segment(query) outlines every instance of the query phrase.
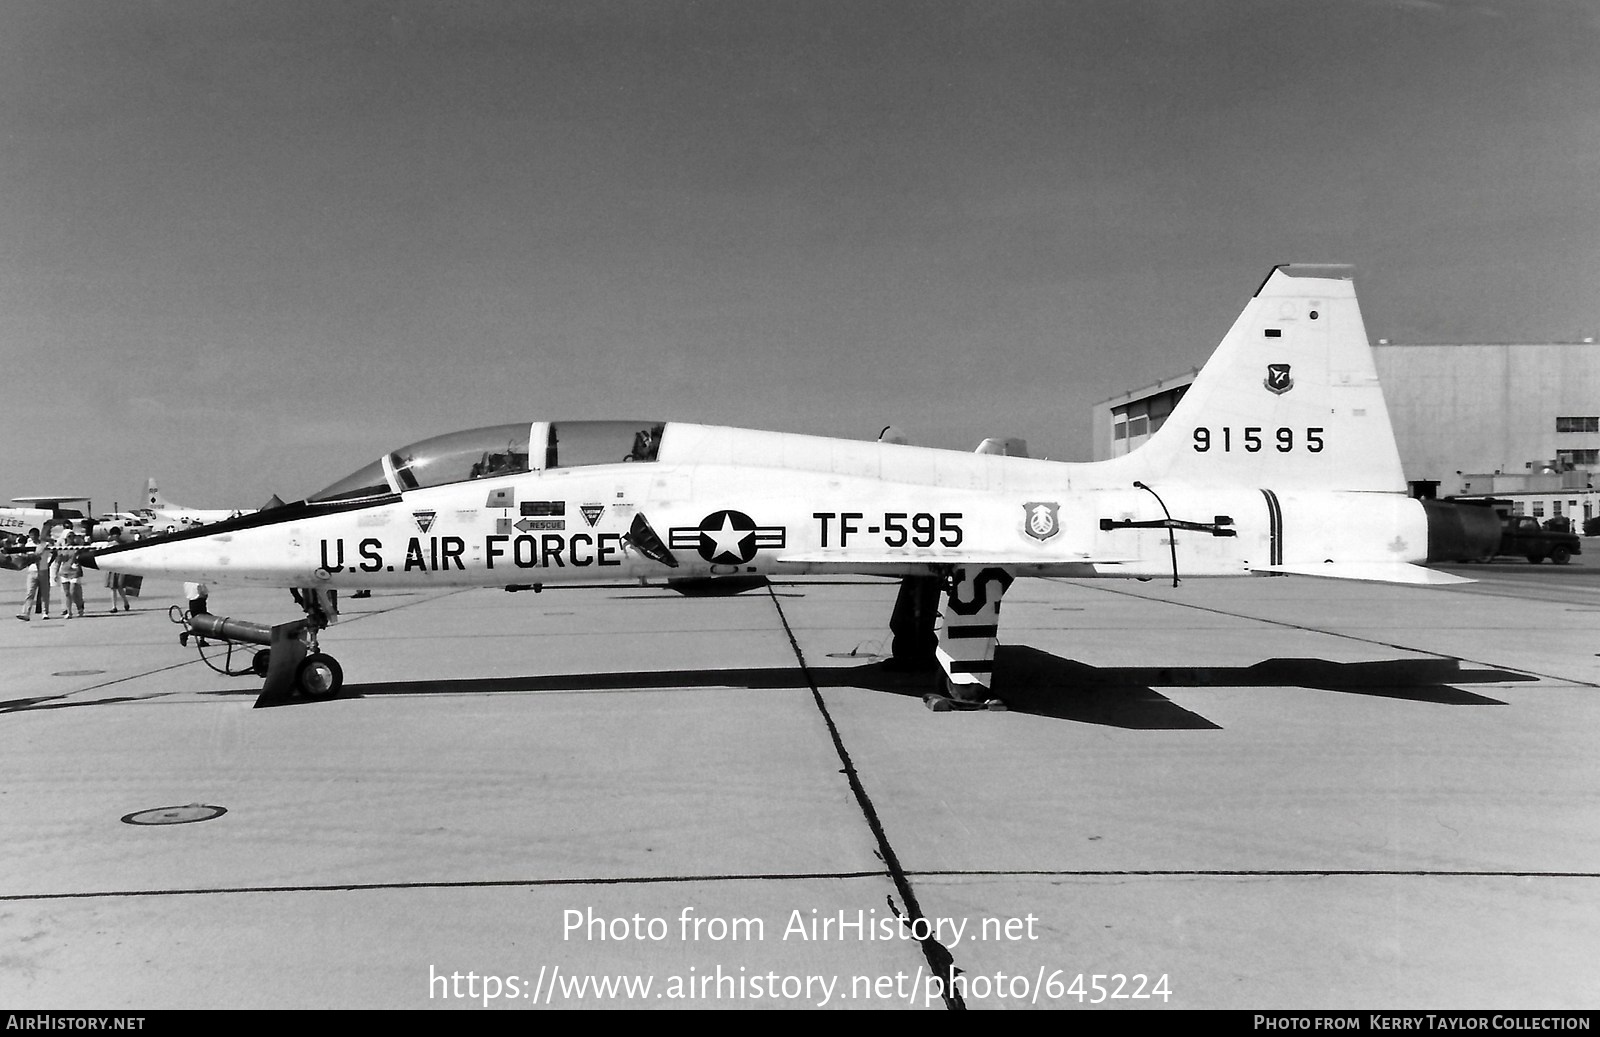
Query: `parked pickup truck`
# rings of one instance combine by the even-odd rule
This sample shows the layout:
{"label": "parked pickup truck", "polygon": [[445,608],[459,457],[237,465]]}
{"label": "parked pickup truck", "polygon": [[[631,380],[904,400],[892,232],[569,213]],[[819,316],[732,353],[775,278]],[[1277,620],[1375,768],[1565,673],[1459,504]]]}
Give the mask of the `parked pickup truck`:
{"label": "parked pickup truck", "polygon": [[1505,515],[1502,521],[1502,536],[1496,555],[1522,555],[1531,563],[1538,564],[1548,557],[1554,564],[1566,564],[1572,555],[1581,554],[1581,539],[1573,532],[1545,529],[1537,519],[1529,516]]}

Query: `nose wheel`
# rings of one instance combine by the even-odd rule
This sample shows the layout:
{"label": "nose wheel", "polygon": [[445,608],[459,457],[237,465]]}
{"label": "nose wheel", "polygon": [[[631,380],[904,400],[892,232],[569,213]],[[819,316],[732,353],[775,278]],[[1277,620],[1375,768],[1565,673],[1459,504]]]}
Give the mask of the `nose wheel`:
{"label": "nose wheel", "polygon": [[314,699],[330,698],[336,695],[342,686],[343,678],[342,666],[331,656],[318,651],[306,656],[297,667],[294,680],[296,689],[304,696]]}
{"label": "nose wheel", "polygon": [[320,651],[316,642],[315,629],[304,620],[272,628],[272,642],[270,647],[257,653],[252,661],[252,669],[266,680],[256,706],[279,705],[295,700],[326,700],[337,696],[342,687],[344,677],[342,667],[335,658]]}

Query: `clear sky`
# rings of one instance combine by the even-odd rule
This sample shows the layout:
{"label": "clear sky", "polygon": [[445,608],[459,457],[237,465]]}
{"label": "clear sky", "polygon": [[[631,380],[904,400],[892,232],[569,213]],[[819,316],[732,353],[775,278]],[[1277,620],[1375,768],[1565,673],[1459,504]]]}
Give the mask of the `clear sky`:
{"label": "clear sky", "polygon": [[1370,335],[1401,341],[1570,341],[1600,328],[1600,5],[1586,0],[857,0],[336,2],[332,0],[2,0],[0,37],[0,497],[73,491],[129,507],[153,474],[171,499],[198,507],[256,506],[273,493],[298,499],[402,443],[455,429],[525,419],[662,417],[872,439],[889,422],[923,444],[970,449],[985,435],[1022,435],[1037,455],[1086,460],[1093,403],[1200,364],[1275,262],[1352,262]]}

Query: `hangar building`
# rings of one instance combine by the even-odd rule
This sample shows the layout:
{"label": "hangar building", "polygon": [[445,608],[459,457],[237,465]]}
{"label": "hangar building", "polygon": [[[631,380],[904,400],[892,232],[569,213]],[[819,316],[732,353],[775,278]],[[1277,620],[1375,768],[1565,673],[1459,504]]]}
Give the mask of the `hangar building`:
{"label": "hangar building", "polygon": [[[1591,338],[1581,342],[1521,344],[1407,344],[1378,340],[1372,351],[1385,394],[1406,478],[1417,494],[1442,496],[1492,496],[1511,500],[1513,512],[1542,518],[1569,517],[1577,523],[1600,514],[1600,446],[1600,346]],[[1161,426],[1198,372],[1192,371],[1103,401],[1094,408],[1094,458],[1119,456],[1137,447]]]}

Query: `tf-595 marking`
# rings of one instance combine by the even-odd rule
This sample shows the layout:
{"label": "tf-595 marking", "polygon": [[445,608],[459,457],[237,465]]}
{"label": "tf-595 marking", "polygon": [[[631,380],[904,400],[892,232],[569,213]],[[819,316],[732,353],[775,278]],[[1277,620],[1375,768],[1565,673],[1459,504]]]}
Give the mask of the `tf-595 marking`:
{"label": "tf-595 marking", "polygon": [[882,512],[870,516],[861,512],[813,512],[811,517],[818,522],[819,547],[848,547],[853,537],[859,545],[863,538],[888,548],[898,548],[910,545],[924,548],[939,545],[952,548],[961,546],[964,536],[961,524],[962,512],[942,512],[938,513]]}

